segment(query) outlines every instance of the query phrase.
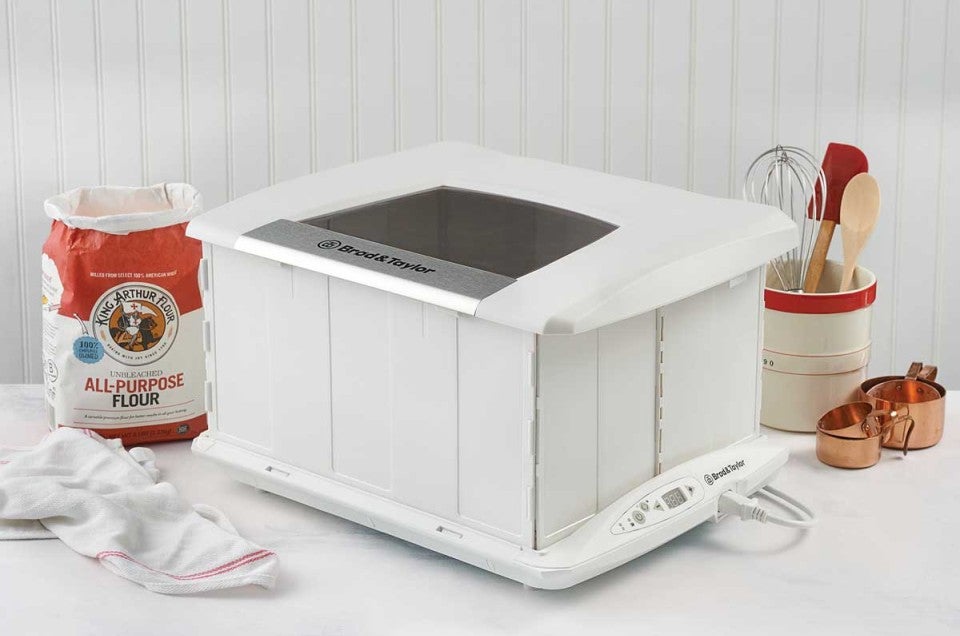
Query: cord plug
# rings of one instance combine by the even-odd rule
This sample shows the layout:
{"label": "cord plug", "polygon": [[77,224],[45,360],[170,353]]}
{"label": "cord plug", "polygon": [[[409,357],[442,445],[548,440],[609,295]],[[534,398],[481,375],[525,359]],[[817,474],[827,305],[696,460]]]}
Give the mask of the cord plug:
{"label": "cord plug", "polygon": [[813,527],[816,523],[816,517],[813,511],[792,497],[768,485],[757,491],[759,495],[774,502],[791,513],[795,518],[787,518],[770,513],[760,505],[756,499],[752,499],[731,490],[723,492],[719,498],[717,512],[721,514],[736,515],[742,520],[750,520],[806,530]]}
{"label": "cord plug", "polygon": [[761,507],[755,499],[751,499],[733,491],[727,491],[721,494],[718,504],[718,512],[723,514],[732,515],[737,515],[742,520],[753,520],[762,523],[766,523],[767,519],[767,511]]}

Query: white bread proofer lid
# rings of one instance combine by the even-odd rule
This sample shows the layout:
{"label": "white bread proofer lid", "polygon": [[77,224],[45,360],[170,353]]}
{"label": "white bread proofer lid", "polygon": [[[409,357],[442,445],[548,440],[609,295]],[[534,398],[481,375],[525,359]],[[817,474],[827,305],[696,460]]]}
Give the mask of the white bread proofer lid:
{"label": "white bread proofer lid", "polygon": [[[739,276],[793,247],[797,241],[796,225],[775,207],[716,198],[609,174],[500,153],[467,144],[444,142],[364,161],[284,182],[239,198],[192,220],[186,233],[198,239],[414,298],[512,327],[543,334],[571,334],[590,330],[667,305]],[[617,227],[596,240],[528,273],[512,277],[430,257],[310,225],[322,217],[369,204],[440,188],[471,191],[523,200],[584,215]]]}

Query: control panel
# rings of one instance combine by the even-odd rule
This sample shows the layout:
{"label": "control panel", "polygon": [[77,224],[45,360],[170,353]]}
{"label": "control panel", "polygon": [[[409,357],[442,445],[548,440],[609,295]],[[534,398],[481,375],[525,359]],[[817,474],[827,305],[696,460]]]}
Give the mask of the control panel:
{"label": "control panel", "polygon": [[686,510],[704,498],[703,486],[695,479],[691,477],[686,477],[657,488],[631,506],[610,528],[611,534],[622,534],[646,528],[669,519]]}

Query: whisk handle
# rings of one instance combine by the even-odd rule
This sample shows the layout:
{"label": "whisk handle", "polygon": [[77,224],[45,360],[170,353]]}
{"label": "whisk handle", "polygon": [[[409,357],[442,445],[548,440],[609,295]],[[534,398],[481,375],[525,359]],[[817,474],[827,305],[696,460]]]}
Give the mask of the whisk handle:
{"label": "whisk handle", "polygon": [[815,293],[818,288],[825,266],[829,249],[837,223],[824,218],[821,222],[816,240],[804,279],[803,291],[806,293]]}

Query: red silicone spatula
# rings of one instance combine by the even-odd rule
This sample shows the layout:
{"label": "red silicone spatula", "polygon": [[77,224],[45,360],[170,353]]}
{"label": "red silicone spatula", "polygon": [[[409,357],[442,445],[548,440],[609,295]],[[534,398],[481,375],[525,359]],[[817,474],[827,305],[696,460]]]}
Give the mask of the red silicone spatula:
{"label": "red silicone spatula", "polygon": [[[829,143],[821,165],[826,179],[827,196],[817,238],[812,253],[804,280],[804,293],[815,293],[819,285],[835,229],[840,220],[840,211],[843,192],[848,182],[856,175],[868,171],[868,162],[863,152],[855,146],[837,143]],[[819,204],[823,195],[818,181],[815,188],[815,202]],[[814,208],[812,200],[807,213],[812,217]]]}

